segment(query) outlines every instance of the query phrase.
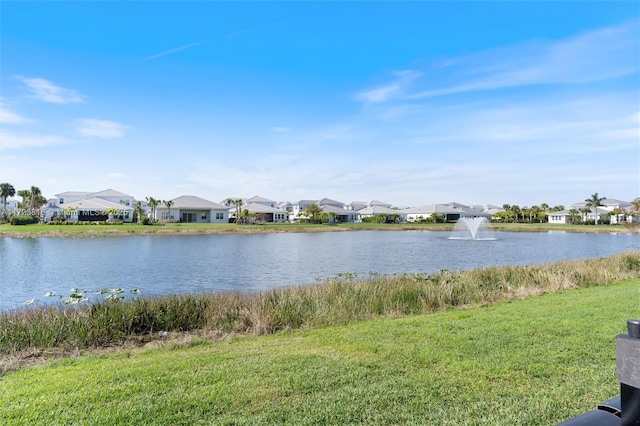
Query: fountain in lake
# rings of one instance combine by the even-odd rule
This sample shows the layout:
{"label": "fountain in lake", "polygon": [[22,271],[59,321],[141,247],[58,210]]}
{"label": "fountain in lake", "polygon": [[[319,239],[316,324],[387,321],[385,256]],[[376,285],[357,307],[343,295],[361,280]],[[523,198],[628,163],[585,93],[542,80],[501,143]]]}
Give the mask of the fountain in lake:
{"label": "fountain in lake", "polygon": [[490,238],[483,235],[484,231],[488,230],[489,227],[487,218],[481,217],[476,217],[468,218],[464,217],[459,219],[454,227],[454,236],[450,237],[450,239],[460,239],[483,240],[495,240],[495,238]]}

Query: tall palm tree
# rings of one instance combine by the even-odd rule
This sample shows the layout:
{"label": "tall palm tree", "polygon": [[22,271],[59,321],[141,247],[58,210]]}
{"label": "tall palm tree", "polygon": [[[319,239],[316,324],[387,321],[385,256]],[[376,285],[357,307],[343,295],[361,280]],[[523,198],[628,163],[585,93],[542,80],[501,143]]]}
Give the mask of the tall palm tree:
{"label": "tall palm tree", "polygon": [[137,224],[140,225],[142,224],[142,219],[143,211],[141,203],[141,201],[137,201],[135,205],[135,210],[134,212],[136,216],[137,220]]}
{"label": "tall palm tree", "polygon": [[26,200],[31,198],[31,194],[29,190],[18,190],[16,194],[21,197],[22,197],[22,202],[20,205],[20,206],[22,209],[26,209]]}
{"label": "tall palm tree", "polygon": [[151,210],[151,219],[153,222],[156,218],[155,217],[156,209],[157,205],[158,207],[159,201],[152,197],[146,197],[146,199],[147,203]]}
{"label": "tall palm tree", "polygon": [[636,198],[631,202],[632,204],[632,212],[636,215],[640,215],[640,197]]}
{"label": "tall palm tree", "polygon": [[38,197],[42,195],[41,191],[38,187],[34,186],[32,186],[30,190],[31,197],[30,204],[30,209],[33,211],[36,207],[36,202]]}
{"label": "tall palm tree", "polygon": [[10,184],[8,183],[0,183],[0,197],[2,198],[3,202],[3,212],[2,216],[5,217],[7,216],[7,198],[16,194],[15,188]]}
{"label": "tall palm tree", "polygon": [[243,200],[241,199],[236,199],[228,198],[226,201],[228,206],[234,205],[235,207],[235,222],[236,224],[240,224],[242,212],[241,208],[243,204]]}
{"label": "tall palm tree", "polygon": [[170,200],[165,200],[167,201],[163,201],[163,205],[164,203],[168,210],[168,212],[167,217],[168,215],[168,220],[171,220],[171,207],[174,203],[174,202]]}
{"label": "tall palm tree", "polygon": [[607,198],[605,197],[599,197],[599,195],[596,191],[596,193],[592,194],[590,198],[586,199],[586,207],[593,208],[591,207],[595,208],[595,223],[597,226],[598,222],[598,206],[602,206],[602,201]]}

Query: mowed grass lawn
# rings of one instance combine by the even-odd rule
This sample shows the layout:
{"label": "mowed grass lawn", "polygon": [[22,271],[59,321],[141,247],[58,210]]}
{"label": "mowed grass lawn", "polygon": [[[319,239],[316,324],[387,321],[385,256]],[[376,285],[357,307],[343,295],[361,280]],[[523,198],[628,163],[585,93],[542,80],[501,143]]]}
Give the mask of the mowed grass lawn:
{"label": "mowed grass lawn", "polygon": [[0,424],[5,425],[144,425],[270,425],[274,424],[317,425],[371,424],[376,425],[553,425],[595,408],[596,404],[618,395],[619,390],[615,367],[615,335],[626,332],[626,319],[640,317],[640,279],[612,285],[560,292],[482,308],[458,309],[428,315],[392,317],[340,326],[262,336],[243,336],[212,343],[197,338],[189,344],[84,356],[12,372],[0,378]]}

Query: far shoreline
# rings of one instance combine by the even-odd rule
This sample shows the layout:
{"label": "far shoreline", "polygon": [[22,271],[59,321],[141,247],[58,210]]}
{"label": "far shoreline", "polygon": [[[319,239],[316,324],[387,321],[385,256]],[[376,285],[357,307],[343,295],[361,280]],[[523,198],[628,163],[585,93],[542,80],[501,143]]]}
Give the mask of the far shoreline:
{"label": "far shoreline", "polygon": [[[171,223],[156,225],[118,224],[96,224],[52,225],[46,224],[20,225],[0,224],[0,237],[18,238],[57,237],[102,237],[140,235],[202,235],[237,234],[294,233],[372,231],[405,231],[450,232],[454,230],[455,223],[436,224],[432,223],[410,223],[392,224],[370,223],[309,224],[222,224]],[[539,224],[519,223],[489,223],[490,231],[499,232],[558,232],[631,234],[640,232],[639,226],[607,225],[562,225],[543,223]]]}

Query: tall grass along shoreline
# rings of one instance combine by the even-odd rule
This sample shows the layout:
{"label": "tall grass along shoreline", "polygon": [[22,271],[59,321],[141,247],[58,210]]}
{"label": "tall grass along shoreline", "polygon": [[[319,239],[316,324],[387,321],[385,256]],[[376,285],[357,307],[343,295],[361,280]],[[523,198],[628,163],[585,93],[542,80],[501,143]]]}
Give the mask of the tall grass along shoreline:
{"label": "tall grass along shoreline", "polygon": [[311,285],[279,288],[257,293],[238,293],[168,295],[113,302],[106,300],[79,306],[54,305],[0,312],[0,354],[7,355],[55,348],[69,350],[101,348],[126,343],[145,342],[169,332],[203,331],[218,334],[268,334],[284,330],[311,328],[342,324],[384,316],[428,313],[463,306],[481,306],[561,290],[602,285],[640,277],[640,252],[627,252],[608,257],[530,266],[503,266],[453,272],[444,270],[433,274],[382,275],[364,278],[346,274]]}

